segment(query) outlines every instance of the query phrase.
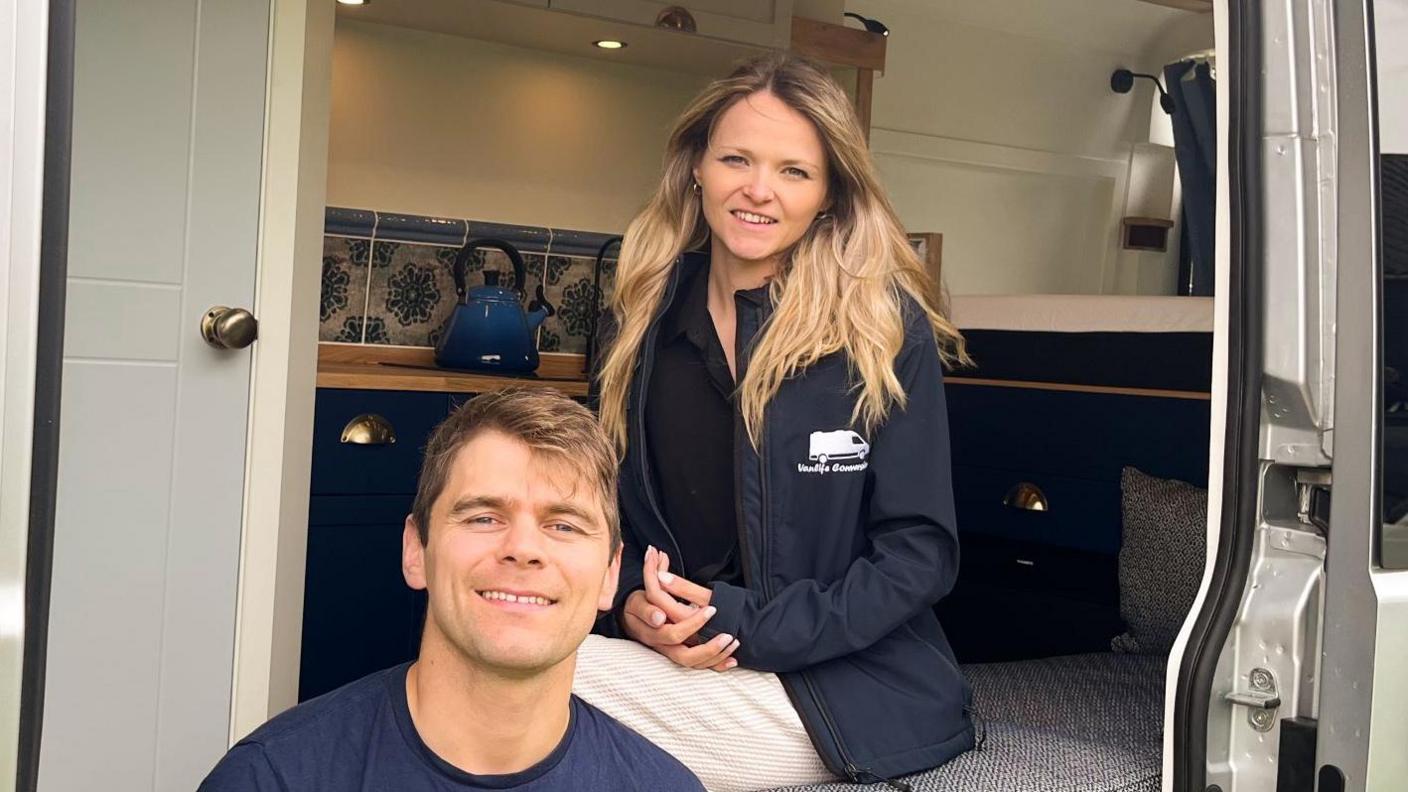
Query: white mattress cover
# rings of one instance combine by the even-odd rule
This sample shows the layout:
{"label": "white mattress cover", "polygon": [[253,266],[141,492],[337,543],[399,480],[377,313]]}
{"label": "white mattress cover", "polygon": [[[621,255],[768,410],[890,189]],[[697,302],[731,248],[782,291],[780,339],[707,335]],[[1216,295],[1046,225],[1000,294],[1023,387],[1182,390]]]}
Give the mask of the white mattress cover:
{"label": "white mattress cover", "polygon": [[1065,332],[1213,332],[1213,297],[1037,294],[1033,295],[951,295],[950,300],[950,317],[960,330],[999,330]]}

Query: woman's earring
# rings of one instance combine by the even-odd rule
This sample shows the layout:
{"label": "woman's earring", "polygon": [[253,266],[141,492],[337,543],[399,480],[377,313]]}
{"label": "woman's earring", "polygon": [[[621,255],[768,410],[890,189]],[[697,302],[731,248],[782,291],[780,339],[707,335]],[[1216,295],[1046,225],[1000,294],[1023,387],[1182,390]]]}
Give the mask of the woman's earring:
{"label": "woman's earring", "polygon": [[695,195],[699,195],[701,192],[701,186],[697,180],[692,183],[692,190]]}

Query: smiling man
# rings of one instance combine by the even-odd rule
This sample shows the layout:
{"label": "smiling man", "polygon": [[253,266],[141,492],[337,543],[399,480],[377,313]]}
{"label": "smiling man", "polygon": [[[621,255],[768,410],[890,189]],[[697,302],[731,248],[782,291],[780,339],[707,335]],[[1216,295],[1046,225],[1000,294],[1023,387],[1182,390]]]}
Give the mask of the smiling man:
{"label": "smiling man", "polygon": [[600,612],[610,608],[617,584],[621,542],[616,503],[616,461],[610,444],[590,412],[551,390],[525,389],[482,395],[470,401],[438,427],[427,446],[414,506],[403,533],[402,567],[408,585],[428,592],[428,608],[418,661],[369,676],[279,715],[233,747],[202,785],[203,792],[235,790],[532,790],[536,791],[703,790],[692,774],[668,754],[571,694],[577,650]]}

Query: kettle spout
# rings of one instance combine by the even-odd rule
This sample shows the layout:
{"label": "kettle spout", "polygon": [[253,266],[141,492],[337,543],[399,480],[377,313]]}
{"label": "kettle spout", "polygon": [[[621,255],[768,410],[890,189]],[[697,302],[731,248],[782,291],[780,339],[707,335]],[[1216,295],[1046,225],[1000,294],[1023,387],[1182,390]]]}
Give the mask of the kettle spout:
{"label": "kettle spout", "polygon": [[540,327],[544,320],[556,313],[556,309],[548,302],[541,284],[536,287],[535,298],[530,303],[525,317],[530,331],[535,331]]}

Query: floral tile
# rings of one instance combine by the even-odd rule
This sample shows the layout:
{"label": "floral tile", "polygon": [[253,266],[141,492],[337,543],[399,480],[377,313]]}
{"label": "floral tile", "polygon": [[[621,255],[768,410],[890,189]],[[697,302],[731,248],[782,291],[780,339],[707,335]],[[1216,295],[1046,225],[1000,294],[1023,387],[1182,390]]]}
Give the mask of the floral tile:
{"label": "floral tile", "polygon": [[[385,330],[383,343],[413,346],[435,346],[444,327],[458,300],[452,270],[459,249],[441,246],[400,243],[385,266],[373,268],[368,314],[371,319],[380,321]],[[496,249],[474,251],[466,267],[466,287],[471,290],[484,283],[483,271],[500,271],[500,284],[512,285],[513,269],[507,255]],[[542,256],[525,254],[525,287],[531,293],[543,269]]]}
{"label": "floral tile", "polygon": [[[434,346],[457,301],[452,273],[458,247],[338,236],[325,236],[322,293],[320,308],[320,340],[356,343]],[[525,253],[525,305],[532,300],[539,285],[557,312],[538,329],[538,344],[541,351],[583,353],[591,326],[593,257]],[[471,289],[483,283],[485,270],[499,271],[501,284],[510,285],[514,274],[506,253],[486,247],[472,253],[467,268],[467,287]],[[603,261],[602,281],[603,309],[614,285],[615,259]]]}
{"label": "floral tile", "polygon": [[[359,241],[343,237],[325,236],[322,262],[319,339],[323,341],[361,341],[362,318],[366,305],[366,280],[365,257],[360,266],[353,264],[352,243]],[[348,327],[350,322],[356,325],[355,335]]]}
{"label": "floral tile", "polygon": [[350,263],[357,267],[363,267],[367,265],[369,250],[373,253],[373,267],[383,269],[389,265],[402,243],[367,239],[347,238]]}
{"label": "floral tile", "polygon": [[376,317],[355,316],[346,318],[333,337],[324,340],[350,343],[383,344],[391,343],[384,320]]}
{"label": "floral tile", "polygon": [[553,255],[545,257],[545,266],[540,274],[546,286],[556,286],[561,284],[575,260],[569,257]]}
{"label": "floral tile", "polygon": [[[429,245],[401,243],[396,245],[385,265],[373,265],[368,306],[369,330],[373,322],[380,322],[385,331],[380,340],[374,342],[369,337],[367,342],[414,346],[432,346],[431,333],[440,329],[455,304],[455,290],[450,264],[453,260],[454,249]],[[383,242],[377,245],[379,253]]]}

